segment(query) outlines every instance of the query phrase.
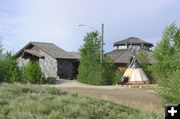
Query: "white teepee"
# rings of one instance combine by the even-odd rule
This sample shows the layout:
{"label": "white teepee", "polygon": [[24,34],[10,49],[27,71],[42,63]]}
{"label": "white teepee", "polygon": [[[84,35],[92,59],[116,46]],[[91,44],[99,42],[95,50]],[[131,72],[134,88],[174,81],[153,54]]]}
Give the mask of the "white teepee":
{"label": "white teepee", "polygon": [[134,55],[130,65],[129,66],[121,78],[121,83],[126,84],[147,84],[149,83],[149,79],[148,78],[144,72],[142,68],[140,68],[138,63],[135,57]]}

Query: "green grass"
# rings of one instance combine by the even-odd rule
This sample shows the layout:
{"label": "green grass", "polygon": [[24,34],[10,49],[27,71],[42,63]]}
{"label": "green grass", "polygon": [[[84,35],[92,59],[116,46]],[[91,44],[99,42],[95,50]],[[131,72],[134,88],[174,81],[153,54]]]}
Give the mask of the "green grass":
{"label": "green grass", "polygon": [[106,101],[102,101],[102,100],[90,97],[80,96],[77,94],[63,92],[54,88],[46,86],[35,85],[27,84],[18,84],[16,83],[12,84],[8,84],[4,83],[0,85],[0,119],[153,119],[160,118],[155,114],[149,114],[138,110],[123,106],[111,103]]}

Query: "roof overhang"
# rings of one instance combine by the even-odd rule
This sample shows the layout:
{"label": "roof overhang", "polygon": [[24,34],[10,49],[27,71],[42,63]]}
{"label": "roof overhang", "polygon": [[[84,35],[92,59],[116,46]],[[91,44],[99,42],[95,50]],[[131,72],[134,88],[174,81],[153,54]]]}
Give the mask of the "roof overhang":
{"label": "roof overhang", "polygon": [[25,58],[26,57],[26,53],[27,54],[34,56],[38,58],[44,58],[44,56],[43,56],[38,52],[34,50],[29,50],[28,49],[24,50],[24,52],[22,53],[22,57]]}

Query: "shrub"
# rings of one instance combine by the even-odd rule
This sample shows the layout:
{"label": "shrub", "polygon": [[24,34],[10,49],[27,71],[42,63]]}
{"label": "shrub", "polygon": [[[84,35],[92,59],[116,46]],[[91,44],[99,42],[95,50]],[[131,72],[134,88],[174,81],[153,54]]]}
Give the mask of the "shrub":
{"label": "shrub", "polygon": [[158,91],[161,97],[162,96],[163,98],[165,103],[175,103],[173,104],[178,103],[176,104],[180,103],[180,76],[179,78],[180,73],[180,69],[177,70],[170,74],[171,73],[167,74],[170,76],[168,77],[166,77],[162,76],[158,78],[158,80],[159,78],[158,83],[160,87],[160,91],[159,89]]}
{"label": "shrub", "polygon": [[1,59],[0,62],[0,81],[3,81],[11,83],[17,81],[21,81],[21,76],[19,68],[17,64],[17,62],[14,56],[12,56],[12,54],[7,52]]}
{"label": "shrub", "polygon": [[116,73],[114,68],[114,64],[113,64],[111,59],[108,57],[104,57],[104,58],[101,64],[99,64],[100,69],[99,67],[98,72],[100,72],[99,76],[100,74],[100,79],[101,79],[99,83],[99,85],[110,85],[115,83],[114,80],[113,80]]}
{"label": "shrub", "polygon": [[142,111],[125,106],[120,105],[111,103],[112,102],[105,101],[91,97],[87,97],[70,93],[65,93],[62,91],[54,87],[40,86],[29,84],[20,84],[16,83],[12,84],[6,84],[2,83],[1,85],[0,83],[0,97],[1,95],[0,102],[0,118],[3,119],[159,119],[159,117],[155,114]]}
{"label": "shrub", "polygon": [[114,75],[113,82],[113,84],[118,84],[120,82],[120,78],[121,78],[123,74],[124,73],[119,70],[117,70]]}
{"label": "shrub", "polygon": [[4,63],[1,59],[0,62],[0,82],[2,82],[6,80],[6,70],[4,66],[6,65]]}
{"label": "shrub", "polygon": [[36,84],[41,84],[45,83],[45,79],[41,71],[41,69],[38,63],[36,62],[29,61],[25,67],[24,66],[23,73],[23,80],[24,82],[28,82]]}
{"label": "shrub", "polygon": [[152,70],[152,65],[149,64],[148,59],[147,60],[148,54],[145,52],[139,52],[137,56],[137,59],[140,65],[140,66],[144,71],[147,76],[151,82],[155,83],[155,78],[153,76],[153,71],[152,73],[153,68]]}

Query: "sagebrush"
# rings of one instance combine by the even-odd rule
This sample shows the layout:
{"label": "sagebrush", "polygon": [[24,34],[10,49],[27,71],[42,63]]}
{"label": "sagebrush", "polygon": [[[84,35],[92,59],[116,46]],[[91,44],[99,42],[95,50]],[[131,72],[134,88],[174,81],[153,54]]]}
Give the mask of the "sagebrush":
{"label": "sagebrush", "polygon": [[156,119],[160,118],[155,114],[151,113],[142,112],[138,110],[134,109],[128,107],[115,104],[109,102],[94,98],[90,97],[81,96],[77,94],[71,93],[67,93],[59,90],[53,87],[47,87],[38,85],[26,84],[16,84],[18,83],[10,84],[6,84],[2,83],[4,84],[0,84],[0,107],[1,105],[0,112],[0,118],[3,119],[39,119]]}

